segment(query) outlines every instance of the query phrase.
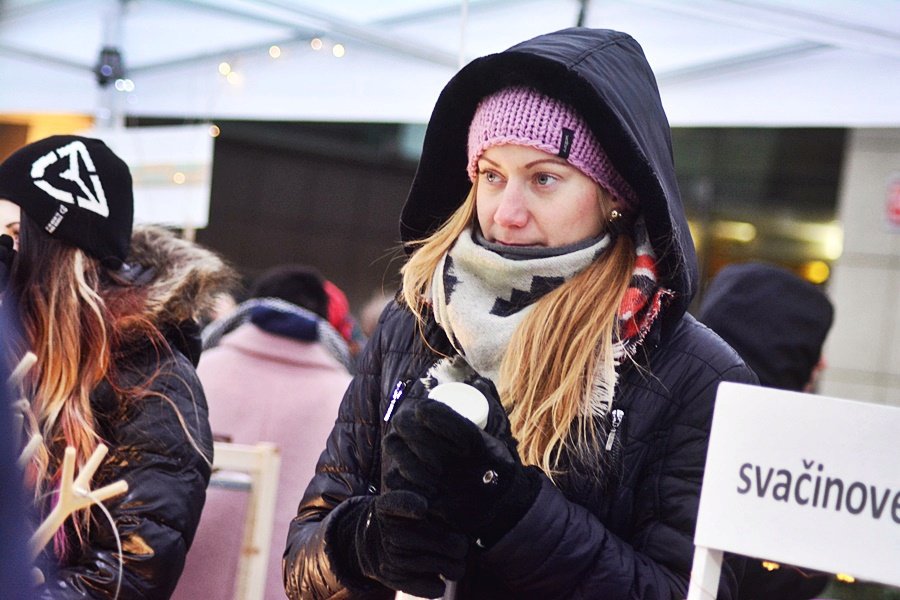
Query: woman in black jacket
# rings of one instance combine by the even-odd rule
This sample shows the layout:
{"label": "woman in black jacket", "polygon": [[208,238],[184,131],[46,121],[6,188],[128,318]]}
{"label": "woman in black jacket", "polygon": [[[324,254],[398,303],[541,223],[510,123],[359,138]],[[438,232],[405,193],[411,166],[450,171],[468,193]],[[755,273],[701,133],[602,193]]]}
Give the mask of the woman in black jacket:
{"label": "woman in black jacket", "polygon": [[214,255],[161,229],[140,228],[132,232],[133,199],[129,169],[101,140],[72,136],[53,136],[23,147],[0,165],[0,195],[22,207],[19,249],[11,263],[10,279],[3,296],[3,309],[14,311],[21,328],[3,333],[4,346],[18,357],[31,350],[38,358],[23,384],[31,433],[40,433],[43,441],[26,466],[26,482],[33,493],[37,513],[43,517],[53,507],[60,485],[62,460],[67,445],[76,449],[76,472],[102,442],[110,451],[90,482],[93,490],[120,479],[128,483],[128,492],[103,502],[108,516],[99,505],[73,513],[37,560],[44,580],[36,595],[43,598],[166,599],[174,589],[199,520],[210,475],[212,440],[204,395],[194,368],[199,357],[198,312],[213,304],[213,293],[232,279],[231,271]]}
{"label": "woman in black jacket", "polygon": [[[676,184],[669,130],[653,75],[638,44],[624,33],[576,28],[548,34],[470,63],[448,83],[438,100],[427,130],[421,161],[400,221],[402,236],[412,254],[403,270],[403,294],[382,315],[290,530],[285,558],[285,584],[290,598],[389,598],[394,588],[420,596],[437,597],[447,588],[459,599],[566,598],[684,598],[691,566],[695,523],[716,386],[721,381],[754,382],[753,374],[727,345],[685,313],[698,281],[695,254]],[[484,432],[429,396],[436,385],[450,381],[470,382],[487,396],[491,411]],[[734,597],[735,575],[726,565],[721,597]]]}

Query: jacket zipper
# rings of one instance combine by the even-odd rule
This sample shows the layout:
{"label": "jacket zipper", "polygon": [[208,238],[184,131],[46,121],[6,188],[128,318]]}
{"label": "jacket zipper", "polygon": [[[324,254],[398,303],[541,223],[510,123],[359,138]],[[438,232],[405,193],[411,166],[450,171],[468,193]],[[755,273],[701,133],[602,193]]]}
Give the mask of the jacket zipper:
{"label": "jacket zipper", "polygon": [[[390,420],[395,410],[397,404],[402,398],[408,385],[413,380],[411,379],[397,381],[391,393],[391,399],[387,409],[382,419],[386,423]],[[378,487],[373,483],[381,479],[378,475],[380,472],[380,459],[373,461],[373,469],[369,479],[368,492],[373,495],[378,493]],[[380,449],[377,449],[376,456],[380,456]]]}
{"label": "jacket zipper", "polygon": [[402,398],[406,388],[411,380],[398,380],[395,385],[391,394],[391,399],[383,418],[383,422],[387,422],[391,419],[397,404]]}
{"label": "jacket zipper", "polygon": [[611,410],[611,419],[612,421],[610,430],[605,447],[606,451],[611,451],[615,441],[618,430],[624,417],[624,410],[620,409]]}

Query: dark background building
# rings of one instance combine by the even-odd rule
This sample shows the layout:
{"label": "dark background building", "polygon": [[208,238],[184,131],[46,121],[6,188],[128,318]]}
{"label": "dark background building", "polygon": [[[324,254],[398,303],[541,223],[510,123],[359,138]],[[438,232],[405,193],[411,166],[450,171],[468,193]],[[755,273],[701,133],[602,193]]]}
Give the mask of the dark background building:
{"label": "dark background building", "polygon": [[[220,122],[215,146],[209,227],[197,232],[198,241],[224,254],[248,279],[267,267],[284,262],[311,263],[346,291],[355,309],[377,290],[394,291],[404,255],[399,244],[398,217],[414,174],[424,127],[398,124]],[[672,135],[680,186],[698,249],[704,282],[727,263],[754,259],[778,263],[817,283],[827,283],[831,263],[841,255],[841,229],[836,223],[836,203],[847,130],[837,128],[675,128]]]}

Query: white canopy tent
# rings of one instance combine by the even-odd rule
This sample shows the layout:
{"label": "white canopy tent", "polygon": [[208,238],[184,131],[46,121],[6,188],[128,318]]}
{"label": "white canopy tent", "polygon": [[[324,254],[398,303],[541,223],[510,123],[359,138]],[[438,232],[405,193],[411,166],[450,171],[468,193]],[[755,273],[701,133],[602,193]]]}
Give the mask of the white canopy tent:
{"label": "white canopy tent", "polygon": [[[438,93],[460,64],[544,32],[575,25],[583,9],[587,25],[629,31],[642,45],[659,78],[663,99],[673,126],[797,126],[900,127],[900,0],[539,0],[126,0],[7,0],[0,3],[0,114],[54,112],[147,116],[198,119],[233,119],[426,122]],[[94,71],[103,45],[120,49],[130,91],[101,93]],[[219,72],[224,61],[233,69],[229,78]],[[279,57],[270,57],[270,47],[278,46]]]}

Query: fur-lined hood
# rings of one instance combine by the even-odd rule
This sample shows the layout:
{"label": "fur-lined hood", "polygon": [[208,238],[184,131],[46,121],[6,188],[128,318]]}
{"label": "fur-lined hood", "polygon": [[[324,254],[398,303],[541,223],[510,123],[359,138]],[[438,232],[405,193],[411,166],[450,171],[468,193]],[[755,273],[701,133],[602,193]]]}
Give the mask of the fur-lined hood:
{"label": "fur-lined hood", "polygon": [[172,232],[157,226],[136,226],[131,239],[131,247],[127,261],[127,269],[134,284],[146,288],[147,292],[143,314],[161,328],[190,321],[199,321],[212,310],[217,294],[232,289],[237,279],[236,273],[226,262],[213,252],[190,241],[179,238]]}

